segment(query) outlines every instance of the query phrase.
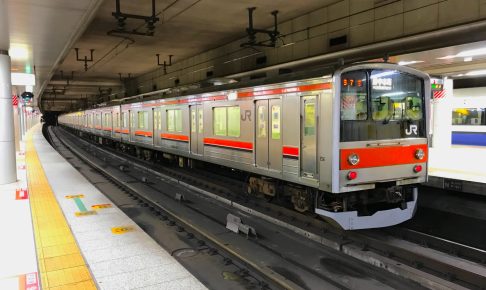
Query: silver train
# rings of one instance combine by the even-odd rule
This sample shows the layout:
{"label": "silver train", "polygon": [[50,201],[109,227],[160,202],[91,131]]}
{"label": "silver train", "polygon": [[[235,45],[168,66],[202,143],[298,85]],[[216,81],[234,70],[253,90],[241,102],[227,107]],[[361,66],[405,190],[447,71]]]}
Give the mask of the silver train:
{"label": "silver train", "polygon": [[287,198],[298,211],[315,213],[347,230],[391,226],[412,218],[416,209],[417,184],[427,181],[429,99],[431,86],[428,75],[410,68],[388,63],[363,63],[344,67],[327,76],[295,76],[290,80],[244,86],[236,84],[222,86],[191,94],[178,95],[69,113],[59,116],[59,123],[82,134],[89,134],[101,142],[115,142],[120,146],[134,149],[147,159],[155,152],[163,152],[163,157],[178,159],[181,166],[200,160],[248,172],[248,193],[271,198]]}

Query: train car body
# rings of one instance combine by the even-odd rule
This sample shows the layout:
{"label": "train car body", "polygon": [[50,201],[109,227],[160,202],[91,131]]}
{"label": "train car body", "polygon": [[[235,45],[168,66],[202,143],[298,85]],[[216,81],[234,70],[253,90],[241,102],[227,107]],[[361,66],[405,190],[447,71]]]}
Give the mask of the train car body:
{"label": "train car body", "polygon": [[[248,192],[272,197],[282,194],[288,196],[298,211],[310,211],[335,222],[344,229],[357,229],[390,226],[410,219],[415,212],[417,197],[416,185],[427,180],[428,124],[429,109],[426,97],[430,95],[430,81],[427,75],[413,69],[387,63],[364,63],[345,67],[329,75],[254,86],[243,86],[206,92],[107,107],[62,115],[59,121],[62,125],[139,148],[158,151],[191,160],[199,160],[241,170],[250,174]],[[84,118],[85,122],[81,124],[77,121]],[[84,117],[75,119],[76,114]],[[110,120],[104,124],[103,118]]]}
{"label": "train car body", "polygon": [[452,109],[451,136],[451,145],[486,146],[486,96],[473,96],[467,97],[454,97],[451,101]]}

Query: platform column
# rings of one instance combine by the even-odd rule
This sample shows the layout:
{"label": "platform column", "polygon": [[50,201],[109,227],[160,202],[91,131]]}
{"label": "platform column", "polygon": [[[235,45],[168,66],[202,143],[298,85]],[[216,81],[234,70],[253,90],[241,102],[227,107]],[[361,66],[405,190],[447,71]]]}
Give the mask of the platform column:
{"label": "platform column", "polygon": [[444,90],[445,92],[444,97],[438,100],[434,103],[433,110],[433,138],[432,143],[434,148],[449,148],[451,145],[451,137],[452,115],[453,82],[453,80],[446,78],[444,81]]}
{"label": "platform column", "polygon": [[17,178],[16,171],[16,164],[15,141],[12,100],[11,89],[11,65],[10,58],[8,55],[8,51],[0,49],[0,161],[0,184],[6,184],[16,182]]}

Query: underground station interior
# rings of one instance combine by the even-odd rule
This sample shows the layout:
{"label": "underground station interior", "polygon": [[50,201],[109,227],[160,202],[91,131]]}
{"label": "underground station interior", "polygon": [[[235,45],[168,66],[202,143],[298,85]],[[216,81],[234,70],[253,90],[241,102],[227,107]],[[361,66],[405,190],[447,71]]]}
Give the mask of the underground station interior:
{"label": "underground station interior", "polygon": [[486,289],[486,0],[309,0],[305,1],[139,0],[0,0],[0,290],[88,289]]}

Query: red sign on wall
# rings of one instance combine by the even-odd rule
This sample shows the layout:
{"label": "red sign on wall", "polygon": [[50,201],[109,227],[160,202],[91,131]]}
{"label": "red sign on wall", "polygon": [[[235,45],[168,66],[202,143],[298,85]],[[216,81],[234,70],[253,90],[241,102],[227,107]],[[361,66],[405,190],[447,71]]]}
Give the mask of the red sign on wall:
{"label": "red sign on wall", "polygon": [[28,199],[28,189],[16,189],[16,200],[19,200]]}

